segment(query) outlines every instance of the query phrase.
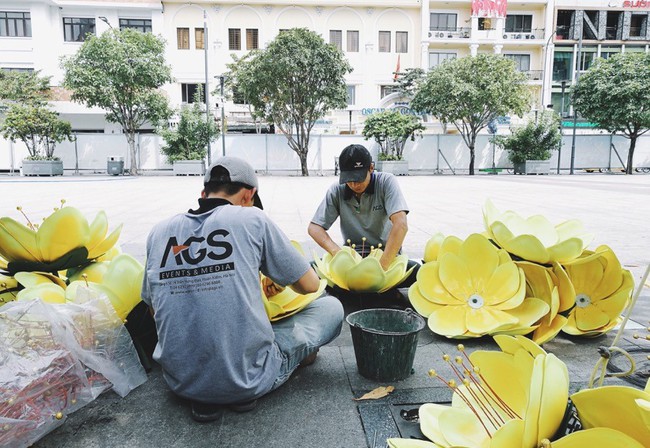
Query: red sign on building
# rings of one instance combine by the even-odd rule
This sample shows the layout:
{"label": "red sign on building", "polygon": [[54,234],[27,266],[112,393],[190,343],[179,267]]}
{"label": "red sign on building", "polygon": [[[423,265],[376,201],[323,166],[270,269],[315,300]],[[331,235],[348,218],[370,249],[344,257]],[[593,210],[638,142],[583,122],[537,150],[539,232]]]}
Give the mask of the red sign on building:
{"label": "red sign on building", "polygon": [[505,17],[507,12],[507,0],[473,0],[471,10],[472,16],[483,17]]}

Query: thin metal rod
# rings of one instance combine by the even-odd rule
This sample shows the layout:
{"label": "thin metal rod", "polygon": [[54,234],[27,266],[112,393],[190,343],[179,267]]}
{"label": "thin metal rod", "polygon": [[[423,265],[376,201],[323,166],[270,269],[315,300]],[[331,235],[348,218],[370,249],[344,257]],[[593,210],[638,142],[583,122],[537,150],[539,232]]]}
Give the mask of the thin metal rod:
{"label": "thin metal rod", "polygon": [[[572,145],[571,149],[570,170],[570,174],[574,175],[575,157],[576,139],[577,117],[577,111],[575,105],[575,92],[573,98],[573,124]],[[574,91],[577,88],[579,80],[581,67],[581,56],[583,36],[584,18],[583,23],[580,28],[580,36],[578,46],[576,66],[575,83],[573,87]]]}
{"label": "thin metal rod", "polygon": [[[204,59],[205,81],[205,88],[204,92],[206,111],[206,125],[210,126],[210,108],[209,95],[210,97],[209,88],[209,82],[208,39],[207,12],[204,8],[203,13],[204,22],[203,33]],[[207,161],[209,167],[211,164],[211,143],[209,138],[207,144]]]}

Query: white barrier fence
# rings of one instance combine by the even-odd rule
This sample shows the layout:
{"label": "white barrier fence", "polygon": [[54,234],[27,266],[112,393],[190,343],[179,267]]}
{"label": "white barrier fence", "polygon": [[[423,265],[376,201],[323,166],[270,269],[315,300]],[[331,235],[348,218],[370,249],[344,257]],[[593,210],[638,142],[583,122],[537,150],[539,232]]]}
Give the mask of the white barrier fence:
{"label": "white barrier fence", "polygon": [[[467,173],[469,162],[469,151],[460,135],[426,135],[407,143],[404,155],[413,174],[452,173]],[[107,173],[107,158],[124,159],[126,170],[130,165],[130,154],[125,136],[121,134],[77,134],[77,142],[65,142],[57,146],[55,155],[62,159],[66,173],[80,172]],[[225,136],[225,153],[246,159],[260,172],[283,174],[300,174],[300,163],[297,154],[290,149],[284,136],[272,134],[236,134]],[[621,136],[598,133],[589,134],[581,133],[576,138],[574,164],[575,170],[590,169],[620,169],[627,160],[629,140]],[[331,174],[335,168],[335,160],[344,146],[354,143],[366,145],[376,157],[377,145],[359,135],[337,135],[317,134],[311,136],[308,165],[311,174]],[[155,134],[140,134],[137,139],[137,160],[139,169],[145,171],[172,170],[160,151],[162,139]],[[510,168],[505,151],[492,145],[488,135],[482,135],[477,138],[475,166],[476,171],[492,168]],[[0,139],[0,172],[19,172],[23,158],[29,154],[22,143],[14,143]],[[554,151],[550,164],[554,173],[557,168],[559,155],[561,172],[568,171],[571,164],[572,135],[565,133],[561,153]],[[634,167],[650,167],[650,134],[638,138],[634,161]],[[211,144],[213,160],[222,154],[222,141],[218,139]]]}

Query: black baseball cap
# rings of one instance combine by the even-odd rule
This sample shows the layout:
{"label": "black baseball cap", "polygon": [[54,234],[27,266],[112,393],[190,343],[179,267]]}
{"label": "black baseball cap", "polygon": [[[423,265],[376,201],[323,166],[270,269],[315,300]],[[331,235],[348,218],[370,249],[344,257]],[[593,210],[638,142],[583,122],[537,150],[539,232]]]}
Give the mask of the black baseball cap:
{"label": "black baseball cap", "polygon": [[[249,163],[242,159],[236,157],[224,156],[213,163],[208,169],[204,177],[204,184],[211,182],[240,184],[249,189],[256,188],[253,205],[259,209],[263,209],[262,203],[258,193],[259,189],[257,177],[254,169]],[[222,167],[222,170],[214,170],[218,167]]]}
{"label": "black baseball cap", "polygon": [[363,145],[353,144],[344,148],[339,157],[339,162],[340,174],[339,181],[341,185],[348,182],[363,182],[366,178],[372,162],[372,158],[369,152]]}

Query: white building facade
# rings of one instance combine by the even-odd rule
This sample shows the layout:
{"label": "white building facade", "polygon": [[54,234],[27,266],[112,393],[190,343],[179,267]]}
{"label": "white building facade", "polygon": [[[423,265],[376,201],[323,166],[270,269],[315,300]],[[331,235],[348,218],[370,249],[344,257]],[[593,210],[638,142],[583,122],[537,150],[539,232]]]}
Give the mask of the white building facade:
{"label": "white building facade", "polygon": [[[103,111],[70,102],[69,93],[60,88],[62,77],[60,58],[74,53],[81,46],[85,33],[100,34],[110,28],[133,28],[163,36],[166,41],[166,59],[172,68],[174,82],[163,87],[173,106],[191,102],[195,91],[208,83],[210,112],[219,120],[223,111],[229,132],[256,132],[270,130],[251,121],[248,106],[229,96],[225,101],[219,91],[220,82],[233,56],[240,57],[253,49],[264,49],[282,30],[294,27],[306,27],[319,33],[328,42],[339,47],[354,69],[346,78],[349,99],[347,109],[334,111],[320,121],[314,131],[318,134],[360,134],[365,117],[380,110],[393,107],[409,108],[395,92],[394,72],[412,67],[429,69],[449,59],[484,53],[502,54],[513,59],[520,71],[527,73],[533,97],[532,111],[542,110],[550,106],[567,116],[571,111],[567,94],[579,71],[585,71],[595,59],[620,52],[648,52],[650,41],[650,2],[621,0],[544,0],[508,1],[505,17],[483,17],[472,10],[472,0],[346,0],[301,0],[297,1],[281,0],[220,0],[192,2],[181,0],[0,0],[0,70],[39,70],[43,75],[51,76],[55,99],[52,103],[63,119],[69,120],[75,132],[90,134],[120,134],[119,126],[106,122]],[[11,144],[0,139],[0,171],[8,164],[4,147]],[[444,130],[436,123],[427,123],[427,133],[442,134]]]}

